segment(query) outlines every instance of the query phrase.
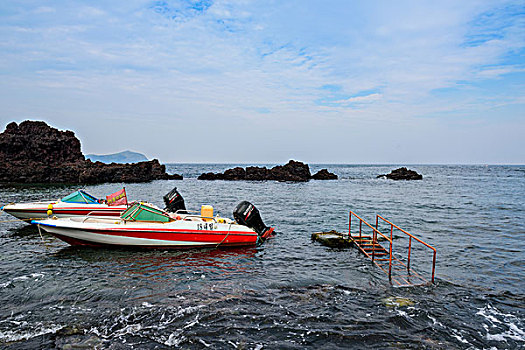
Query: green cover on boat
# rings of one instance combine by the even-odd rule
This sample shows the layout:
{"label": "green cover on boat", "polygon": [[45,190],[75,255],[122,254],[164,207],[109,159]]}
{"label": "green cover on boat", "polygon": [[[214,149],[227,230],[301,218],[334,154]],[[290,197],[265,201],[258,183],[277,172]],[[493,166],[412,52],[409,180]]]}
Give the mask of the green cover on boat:
{"label": "green cover on boat", "polygon": [[168,222],[172,220],[166,213],[161,210],[152,207],[144,203],[135,202],[134,204],[121,214],[121,218],[128,221],[138,221],[161,222]]}
{"label": "green cover on boat", "polygon": [[78,190],[68,195],[61,199],[62,202],[72,203],[93,204],[97,204],[99,200],[95,197],[82,190]]}

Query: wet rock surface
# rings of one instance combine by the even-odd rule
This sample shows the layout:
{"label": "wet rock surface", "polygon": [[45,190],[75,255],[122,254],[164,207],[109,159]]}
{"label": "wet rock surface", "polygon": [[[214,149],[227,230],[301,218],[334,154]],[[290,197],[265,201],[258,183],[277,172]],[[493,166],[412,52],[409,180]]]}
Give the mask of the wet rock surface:
{"label": "wet rock surface", "polygon": [[306,182],[313,178],[322,180],[330,178],[331,179],[337,179],[337,175],[330,173],[325,169],[312,176],[308,165],[298,161],[290,160],[287,164],[276,166],[272,168],[250,166],[245,169],[241,167],[237,167],[224,171],[224,173],[214,173],[210,172],[201,174],[198,178],[200,180],[240,180],[263,181],[269,180],[297,182]]}
{"label": "wet rock surface", "polygon": [[311,239],[331,248],[347,248],[352,246],[353,242],[348,236],[348,234],[344,234],[333,230],[326,232],[316,232],[311,235]]}
{"label": "wet rock surface", "polygon": [[4,132],[0,134],[0,182],[7,183],[93,183],[116,182],[145,182],[160,179],[182,179],[182,176],[176,174],[170,175],[166,173],[165,166],[160,164],[158,160],[129,164],[107,164],[86,160],[81,151],[81,145],[79,140],[72,131],[61,131],[40,121],[25,121],[19,124],[13,122],[8,124]]}
{"label": "wet rock surface", "polygon": [[392,172],[388,174],[378,175],[377,178],[381,178],[385,177],[389,179],[396,180],[422,180],[423,176],[415,171],[407,169],[406,167],[402,167],[391,171]]}

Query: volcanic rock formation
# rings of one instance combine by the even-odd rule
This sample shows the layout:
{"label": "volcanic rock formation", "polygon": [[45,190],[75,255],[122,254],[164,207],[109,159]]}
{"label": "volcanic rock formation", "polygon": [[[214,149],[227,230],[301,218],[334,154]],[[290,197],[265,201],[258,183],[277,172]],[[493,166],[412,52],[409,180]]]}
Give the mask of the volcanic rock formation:
{"label": "volcanic rock formation", "polygon": [[4,132],[0,134],[0,182],[9,183],[92,183],[115,182],[144,182],[159,179],[182,179],[182,176],[176,174],[172,175],[167,174],[164,166],[155,160],[133,164],[105,164],[86,160],[81,151],[81,143],[72,131],[60,131],[41,121],[25,121],[18,125],[14,122],[8,124]]}
{"label": "volcanic rock formation", "polygon": [[402,167],[391,171],[392,172],[388,174],[378,175],[377,178],[380,178],[385,177],[389,179],[396,180],[422,180],[423,176],[415,171],[407,169],[406,167]]}
{"label": "volcanic rock formation", "polygon": [[298,161],[290,160],[286,165],[280,166],[276,166],[270,169],[263,167],[258,167],[250,166],[245,169],[241,167],[237,167],[227,170],[223,173],[214,173],[210,172],[201,174],[198,178],[200,180],[251,180],[256,181],[273,180],[280,181],[303,182],[308,181],[313,178],[322,180],[327,179],[337,179],[337,175],[330,173],[325,169],[321,170],[313,176],[311,174],[308,165]]}
{"label": "volcanic rock formation", "polygon": [[338,178],[338,176],[336,174],[328,172],[328,170],[326,169],[322,169],[312,176],[312,179],[319,180],[337,180]]}

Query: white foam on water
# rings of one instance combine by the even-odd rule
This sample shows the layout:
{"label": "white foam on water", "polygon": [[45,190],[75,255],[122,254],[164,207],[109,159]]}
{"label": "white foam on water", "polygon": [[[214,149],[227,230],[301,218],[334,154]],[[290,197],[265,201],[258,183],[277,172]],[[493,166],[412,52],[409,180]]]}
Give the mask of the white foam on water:
{"label": "white foam on water", "polygon": [[142,305],[143,306],[149,308],[153,308],[154,306],[154,305],[147,302],[143,302]]}
{"label": "white foam on water", "polygon": [[396,313],[401,316],[407,319],[410,319],[410,316],[405,311],[398,309],[396,309]]}
{"label": "white foam on water", "polygon": [[170,334],[170,335],[166,342],[164,342],[165,345],[175,347],[179,346],[182,342],[186,340],[186,337],[183,336],[179,338],[177,337],[181,334],[178,332]]}
{"label": "white foam on water", "polygon": [[441,327],[446,328],[443,324],[433,317],[429,315],[428,316],[433,323],[433,326],[439,326]]}
{"label": "white foam on water", "polygon": [[10,330],[6,331],[0,331],[0,340],[3,342],[15,342],[24,340],[28,340],[32,338],[47,334],[51,334],[55,333],[65,327],[64,326],[58,325],[50,325],[46,326],[39,324],[34,330],[24,331],[14,331]]}
{"label": "white foam on water", "polygon": [[202,339],[198,339],[200,343],[201,343],[206,347],[211,347],[212,345],[207,343],[203,340]]}
{"label": "white foam on water", "polygon": [[43,273],[31,273],[33,274],[14,277],[9,281],[0,284],[0,288],[5,288],[14,284],[14,282],[25,281],[33,280],[35,281],[39,281],[39,279],[45,276]]}
{"label": "white foam on water", "polygon": [[[483,326],[487,333],[485,336],[487,340],[493,340],[502,342],[506,342],[509,339],[525,342],[525,331],[519,327],[520,321],[517,317],[511,314],[505,314],[489,304],[486,307],[480,308],[476,314],[482,316],[488,321],[489,325],[484,324]],[[494,334],[490,334],[490,327],[497,328],[496,324],[499,328],[504,327],[508,327],[508,329],[502,332]]]}
{"label": "white foam on water", "polygon": [[461,334],[457,334],[459,333],[455,330],[453,330],[452,336],[461,342],[465,344],[470,344],[466,339],[461,336]]}

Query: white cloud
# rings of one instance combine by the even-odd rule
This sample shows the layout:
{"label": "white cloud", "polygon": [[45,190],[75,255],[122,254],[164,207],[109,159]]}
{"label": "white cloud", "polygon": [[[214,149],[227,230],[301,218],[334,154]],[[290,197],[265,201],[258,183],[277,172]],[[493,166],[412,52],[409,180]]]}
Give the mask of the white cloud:
{"label": "white cloud", "polygon": [[[412,118],[424,116],[436,118],[447,113],[470,118],[480,114],[480,108],[505,108],[516,103],[523,94],[522,90],[509,90],[506,98],[489,99],[474,86],[489,79],[505,80],[506,75],[523,73],[524,66],[520,63],[506,62],[504,57],[523,49],[522,22],[513,22],[502,29],[500,35],[475,45],[465,43],[473,38],[484,37],[488,24],[475,22],[483,13],[493,11],[498,3],[470,1],[396,3],[335,1],[329,8],[325,3],[238,1],[217,1],[202,10],[196,10],[182,5],[159,9],[151,8],[151,2],[136,1],[84,6],[64,2],[53,11],[44,10],[38,13],[53,17],[36,16],[22,8],[14,15],[1,17],[0,35],[8,40],[1,44],[0,65],[6,73],[0,87],[4,96],[0,100],[7,107],[0,115],[2,120],[20,116],[45,114],[50,119],[58,115],[86,117],[92,110],[101,128],[112,129],[111,120],[152,118],[164,122],[177,119],[177,126],[168,125],[164,129],[191,130],[199,119],[224,131],[231,130],[241,138],[255,130],[271,130],[277,135],[295,135],[297,144],[321,129],[327,136],[346,128],[367,127],[375,121],[381,122],[378,133],[388,134],[397,125],[409,125]],[[330,107],[315,102],[326,97],[325,85],[339,86],[342,90],[332,95]],[[451,88],[462,91],[454,96],[434,94],[436,90]],[[162,147],[156,137],[151,141],[150,155]],[[209,138],[219,144],[224,137],[210,132]],[[167,152],[161,156],[167,160],[176,160]],[[504,23],[505,16],[501,14],[497,21]],[[109,147],[103,140],[99,147]],[[386,128],[385,122],[395,125]]]}

